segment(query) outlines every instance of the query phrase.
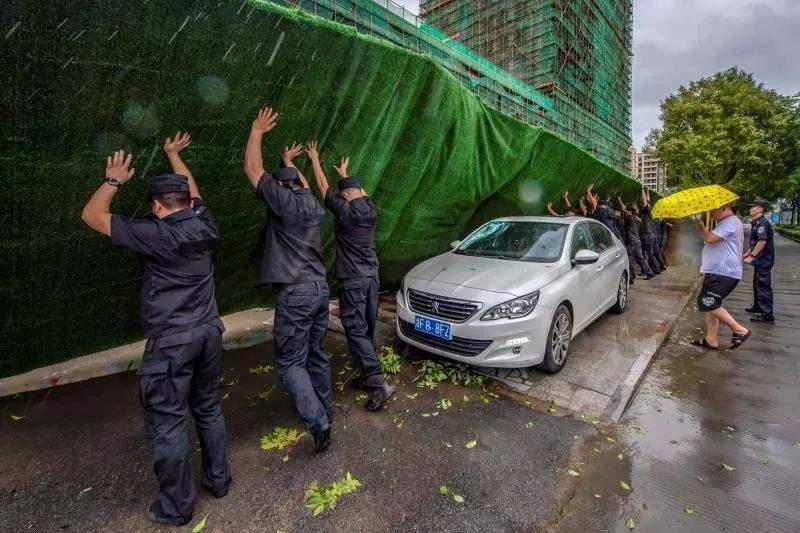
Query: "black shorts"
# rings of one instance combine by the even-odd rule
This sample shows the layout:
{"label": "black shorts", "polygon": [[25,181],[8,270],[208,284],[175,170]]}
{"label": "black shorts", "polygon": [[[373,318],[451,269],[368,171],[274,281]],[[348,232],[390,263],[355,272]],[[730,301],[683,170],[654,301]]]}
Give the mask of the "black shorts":
{"label": "black shorts", "polygon": [[702,312],[712,311],[721,307],[723,301],[736,287],[740,280],[733,278],[716,274],[705,274],[700,292],[698,296],[697,303],[698,309]]}

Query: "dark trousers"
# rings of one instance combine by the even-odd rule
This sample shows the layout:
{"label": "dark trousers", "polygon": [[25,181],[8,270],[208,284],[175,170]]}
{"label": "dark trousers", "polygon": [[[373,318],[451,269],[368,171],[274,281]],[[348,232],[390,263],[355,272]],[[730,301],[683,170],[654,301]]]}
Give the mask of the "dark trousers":
{"label": "dark trousers", "polygon": [[154,455],[154,471],[160,487],[159,500],[164,516],[172,518],[186,518],[192,516],[196,495],[195,484],[191,474],[190,459],[192,453],[187,432],[187,420],[190,409],[194,417],[202,455],[202,483],[217,492],[226,487],[230,476],[226,450],[226,428],[220,404],[219,391],[222,345],[220,328],[213,324],[206,324],[185,332],[148,340],[139,373],[140,402],[143,410],[145,434],[152,443]]}
{"label": "dark trousers", "polygon": [[645,260],[649,265],[651,269],[654,273],[660,273],[661,270],[659,261],[655,258],[654,251],[655,240],[653,235],[649,233],[639,235],[640,236],[642,252]]}
{"label": "dark trousers", "polygon": [[355,360],[362,376],[369,385],[379,386],[384,382],[381,364],[377,356],[374,341],[375,326],[377,318],[379,299],[378,290],[379,286],[378,279],[374,277],[361,277],[341,280],[342,287],[340,293],[340,316],[345,332],[350,353]]}
{"label": "dark trousers", "polygon": [[324,345],[328,325],[329,307],[329,289],[326,281],[318,281],[283,285],[277,296],[274,324],[274,332],[278,370],[285,389],[292,394],[299,416],[310,431],[316,432],[330,425],[332,418],[331,368]]}
{"label": "dark trousers", "polygon": [[634,263],[638,264],[642,274],[648,276],[653,274],[651,267],[645,259],[642,250],[641,240],[629,238],[626,248],[628,253],[631,274],[634,274]]}
{"label": "dark trousers", "polygon": [[773,293],[771,285],[771,268],[759,268],[754,268],[753,281],[754,305],[763,315],[769,316],[773,316]]}

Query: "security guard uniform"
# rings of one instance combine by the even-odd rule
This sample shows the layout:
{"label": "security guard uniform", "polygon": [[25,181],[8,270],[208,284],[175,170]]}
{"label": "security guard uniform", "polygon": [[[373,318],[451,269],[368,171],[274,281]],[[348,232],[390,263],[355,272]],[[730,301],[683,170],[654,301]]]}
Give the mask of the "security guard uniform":
{"label": "security guard uniform", "polygon": [[321,231],[325,212],[308,188],[290,188],[291,184],[299,182],[299,174],[296,168],[280,168],[274,174],[264,173],[256,187],[257,196],[268,205],[268,220],[261,276],[261,284],[272,284],[277,293],[274,323],[274,333],[278,371],[284,387],[292,394],[300,418],[314,436],[318,451],[326,447],[333,415],[332,410],[331,370],[324,345],[329,315],[329,292],[321,249]]}
{"label": "security guard uniform", "polygon": [[760,318],[753,321],[773,322],[773,293],[771,285],[771,269],[774,264],[774,231],[769,221],[763,215],[751,221],[751,229],[749,241],[751,252],[760,240],[766,243],[764,247],[753,259],[751,264],[754,268],[753,281],[754,304],[751,310],[755,313],[760,313]]}
{"label": "security guard uniform", "polygon": [[[202,453],[202,485],[219,497],[226,495],[230,478],[226,449],[226,429],[219,398],[222,347],[221,334],[225,330],[215,303],[212,252],[219,239],[219,231],[207,208],[200,198],[194,198],[192,207],[180,210],[160,219],[152,214],[144,218],[132,218],[112,214],[110,235],[113,244],[129,248],[140,255],[142,266],[140,301],[141,325],[147,339],[142,362],[138,371],[140,403],[143,410],[145,432],[154,447],[154,471],[160,486],[159,498],[149,510],[158,517],[177,525],[188,523],[192,517],[196,491],[190,468],[191,449],[187,432],[188,412],[193,413]],[[165,175],[151,178],[149,188],[150,195],[172,192],[189,192],[188,182],[185,176]]]}
{"label": "security guard uniform", "polygon": [[651,216],[651,206],[648,204],[642,206],[640,210],[641,222],[639,235],[641,243],[641,247],[644,259],[649,264],[652,271],[656,275],[661,273],[660,263],[655,256],[654,252],[655,248],[655,237],[653,231],[653,220]]}
{"label": "security guard uniform", "polygon": [[642,273],[648,280],[652,278],[654,274],[648,262],[646,261],[642,251],[642,244],[640,238],[640,234],[642,221],[633,210],[630,206],[625,213],[626,247],[628,254],[631,273],[633,277],[634,271],[634,262],[638,264]]}
{"label": "security guard uniform", "polygon": [[[359,385],[372,393],[365,407],[371,410],[377,410],[391,394],[391,389],[386,383],[381,364],[376,354],[374,335],[379,303],[378,261],[374,243],[374,235],[377,223],[377,210],[369,198],[365,196],[348,201],[329,188],[326,193],[325,206],[333,212],[335,218],[336,250],[335,274],[341,285],[340,296],[340,316],[345,332],[349,349],[360,371]],[[339,181],[339,192],[351,188],[361,188],[361,184],[357,177],[347,177]]]}
{"label": "security guard uniform", "polygon": [[592,217],[602,223],[619,238],[621,239],[622,235],[614,218],[614,213],[612,208],[605,201],[601,201],[597,205],[593,213]]}

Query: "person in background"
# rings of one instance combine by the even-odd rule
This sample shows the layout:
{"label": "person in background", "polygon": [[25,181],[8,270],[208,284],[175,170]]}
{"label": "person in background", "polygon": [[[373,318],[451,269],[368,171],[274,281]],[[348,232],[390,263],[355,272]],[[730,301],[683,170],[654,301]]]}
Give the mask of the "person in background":
{"label": "person in background", "polygon": [[635,203],[627,207],[620,197],[617,198],[621,210],[624,215],[624,224],[626,249],[629,257],[629,262],[631,274],[631,284],[635,276],[634,263],[638,264],[642,274],[646,280],[651,280],[654,276],[650,266],[645,259],[642,251],[642,247],[639,235],[642,222],[638,215],[638,210],[635,205]]}
{"label": "person in background", "polygon": [[750,206],[751,231],[749,238],[749,247],[743,257],[744,262],[753,266],[754,270],[753,277],[753,284],[754,304],[745,311],[757,315],[751,317],[751,321],[757,323],[774,323],[773,306],[773,293],[771,285],[771,270],[774,265],[774,231],[769,221],[764,216],[764,204],[756,203]]}
{"label": "person in background", "polygon": [[212,253],[219,240],[219,231],[200,195],[192,174],[178,154],[192,143],[189,134],[178,132],[173,139],[167,138],[163,147],[175,173],[150,177],[148,189],[152,212],[145,218],[132,218],[109,213],[111,201],[119,189],[133,177],[135,169],[130,169],[131,155],[119,150],[107,159],[104,182],[84,207],[82,219],[91,228],[111,238],[113,244],[131,249],[140,256],[142,267],[140,304],[142,329],[147,339],[141,365],[138,371],[140,401],[143,411],[145,432],[153,447],[155,473],[159,486],[159,497],[147,510],[148,517],[155,522],[180,526],[192,521],[196,492],[190,465],[193,450],[187,434],[188,411],[194,416],[202,457],[202,486],[217,498],[226,496],[231,479],[226,450],[226,428],[220,404],[219,385],[221,371],[223,326],[215,302]]}
{"label": "person in background", "polygon": [[655,239],[653,232],[653,220],[650,214],[652,209],[651,208],[649,194],[643,185],[641,192],[641,207],[639,210],[639,215],[641,219],[640,232],[640,237],[642,252],[645,259],[649,264],[653,274],[658,275],[661,273],[660,263],[656,258],[654,253]]}
{"label": "person in background", "polygon": [[751,331],[738,323],[722,305],[724,299],[737,287],[742,275],[743,234],[741,221],[735,216],[730,204],[711,211],[711,217],[717,225],[712,231],[701,222],[698,222],[698,232],[705,243],[703,247],[700,272],[704,274],[703,283],[697,299],[698,309],[705,314],[706,332],[704,338],[692,340],[690,344],[712,350],[719,350],[718,330],[721,322],[732,330],[732,349],[739,347],[750,337]]}
{"label": "person in background", "polygon": [[380,409],[395,391],[386,381],[380,361],[377,356],[374,339],[379,303],[378,257],[375,250],[374,237],[377,224],[377,210],[362,187],[359,178],[348,175],[349,158],[342,158],[338,167],[334,167],[339,175],[338,192],[330,188],[320,162],[317,141],[309,141],[305,151],[311,162],[316,183],[325,205],[334,214],[335,228],[335,274],[341,285],[339,301],[340,305],[340,318],[344,328],[350,352],[358,367],[360,375],[351,382],[357,388],[367,391],[369,395],[365,407],[372,412]]}
{"label": "person in background", "polygon": [[321,231],[325,213],[312,194],[304,177],[293,164],[293,160],[303,149],[296,143],[285,149],[282,155],[283,167],[270,174],[264,170],[261,150],[262,136],[276,126],[278,114],[269,107],[261,109],[253,122],[245,151],[244,170],[258,197],[267,204],[267,230],[261,277],[261,284],[272,284],[277,294],[274,323],[274,333],[278,371],[284,388],[292,395],[298,414],[313,436],[316,451],[321,452],[328,448],[331,439],[332,407],[331,367],[324,346],[329,314],[329,292],[321,247]]}
{"label": "person in background", "polygon": [[577,216],[576,212],[573,208],[569,199],[568,195],[569,195],[568,191],[565,191],[562,196],[565,204],[566,209],[564,215],[559,214],[553,207],[552,202],[548,202],[546,207],[548,212],[551,216],[558,217],[566,217]]}
{"label": "person in background", "polygon": [[663,267],[666,269],[668,247],[669,231],[672,227],[672,224],[663,219],[659,222],[660,238],[660,261],[662,265],[666,265]]}

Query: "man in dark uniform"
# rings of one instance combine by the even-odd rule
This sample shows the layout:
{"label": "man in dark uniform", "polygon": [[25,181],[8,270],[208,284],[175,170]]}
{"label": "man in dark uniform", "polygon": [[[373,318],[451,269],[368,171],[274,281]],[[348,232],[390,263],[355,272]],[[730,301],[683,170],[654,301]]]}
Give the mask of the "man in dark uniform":
{"label": "man in dark uniform", "polygon": [[661,263],[664,267],[665,270],[666,268],[668,247],[669,229],[673,226],[665,220],[661,220],[659,223],[660,239],[660,255]]}
{"label": "man in dark uniform", "polygon": [[593,184],[587,188],[586,195],[587,199],[590,204],[590,208],[591,216],[603,224],[619,238],[622,239],[622,234],[616,221],[614,212],[608,200],[600,200],[599,195],[593,194],[592,190],[594,186]]}
{"label": "man in dark uniform", "polygon": [[268,222],[260,283],[272,284],[277,293],[274,323],[274,332],[278,370],[284,387],[292,394],[299,416],[314,437],[315,448],[319,453],[329,447],[332,418],[331,368],[324,346],[329,314],[329,292],[321,249],[321,231],[325,212],[312,194],[304,177],[291,162],[303,149],[299,146],[287,147],[282,156],[284,166],[271,174],[264,170],[261,149],[262,135],[274,128],[278,115],[269,108],[262,108],[253,122],[245,153],[244,169],[259,198],[267,204]]}
{"label": "man in dark uniform", "polygon": [[305,151],[311,161],[316,183],[327,208],[333,212],[335,221],[336,251],[335,274],[341,285],[340,296],[340,316],[346,335],[350,352],[357,364],[360,374],[353,385],[369,392],[366,408],[371,411],[377,410],[390,398],[394,391],[386,381],[374,344],[374,335],[379,303],[378,261],[374,243],[374,236],[377,223],[377,210],[361,186],[360,180],[347,174],[349,158],[342,158],[339,167],[335,167],[341,179],[338,184],[338,194],[330,187],[321,165],[316,141],[310,141]]}
{"label": "man in dark uniform", "polygon": [[771,224],[764,216],[764,204],[757,203],[750,206],[751,229],[749,241],[749,248],[743,257],[745,263],[750,264],[754,267],[753,281],[754,305],[746,310],[748,313],[755,314],[751,319],[752,322],[761,323],[774,323],[773,306],[773,293],[771,285],[771,269],[774,264],[774,233]]}
{"label": "man in dark uniform", "polygon": [[179,152],[191,143],[189,135],[178,132],[174,140],[168,138],[163,146],[175,173],[152,177],[148,183],[153,212],[145,218],[131,218],[109,213],[111,202],[118,189],[133,176],[135,170],[129,168],[131,158],[120,151],[108,158],[105,181],[85,206],[82,218],[91,228],[111,237],[112,243],[129,248],[140,255],[142,266],[140,306],[142,328],[147,339],[142,362],[138,371],[140,400],[144,416],[144,428],[154,450],[154,471],[160,486],[159,498],[147,509],[149,518],[159,523],[182,525],[192,520],[196,491],[190,468],[191,449],[187,433],[188,411],[194,416],[202,454],[202,486],[218,498],[227,495],[230,476],[226,452],[226,430],[219,399],[223,326],[215,303],[212,252],[219,239],[219,231],[199,193],[191,173],[179,156]]}
{"label": "man in dark uniform", "polygon": [[640,237],[640,229],[642,222],[638,215],[638,210],[634,204],[627,207],[619,196],[618,201],[624,217],[625,239],[627,254],[628,252],[631,274],[631,278],[635,277],[634,270],[634,263],[638,264],[640,269],[646,280],[652,279],[654,275],[650,266],[644,257]]}
{"label": "man in dark uniform", "polygon": [[653,231],[653,220],[650,214],[651,210],[649,194],[644,187],[642,187],[641,196],[641,202],[642,206],[639,213],[641,219],[640,234],[641,247],[644,259],[648,262],[654,275],[659,275],[661,271],[660,263],[655,256],[654,252],[655,242]]}

